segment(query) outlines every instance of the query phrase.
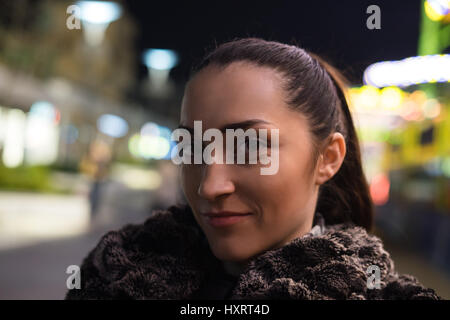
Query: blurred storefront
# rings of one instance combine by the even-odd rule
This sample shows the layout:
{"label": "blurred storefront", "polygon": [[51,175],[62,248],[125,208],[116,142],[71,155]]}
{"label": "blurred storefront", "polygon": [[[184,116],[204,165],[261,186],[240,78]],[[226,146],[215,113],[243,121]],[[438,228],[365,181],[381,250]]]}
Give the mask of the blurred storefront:
{"label": "blurred storefront", "polygon": [[[168,88],[164,94],[149,94],[143,99],[134,99],[130,93],[140,86],[135,78],[136,69],[141,63],[135,59],[140,55],[135,47],[136,23],[121,3],[77,3],[78,7],[86,6],[80,16],[82,28],[69,30],[66,24],[71,12],[72,1],[21,1],[2,4],[0,27],[0,143],[0,193],[8,204],[0,206],[0,234],[5,248],[40,239],[50,239],[54,234],[71,236],[76,233],[87,232],[95,217],[104,223],[116,224],[141,220],[147,217],[155,199],[175,200],[171,197],[160,197],[163,178],[173,189],[176,169],[169,159],[174,144],[170,140],[171,129],[175,127],[174,118],[152,110],[173,109],[179,98],[178,88],[170,85],[170,78],[158,83],[160,89]],[[62,218],[61,224],[31,224],[25,232],[20,222],[32,212],[33,220],[50,220],[48,212],[64,211],[70,201],[76,204],[72,219]],[[125,194],[130,199],[138,193],[135,203],[119,207],[118,200],[127,203]],[[31,210],[30,205],[37,197],[48,201]],[[154,82],[143,84],[147,90]],[[66,230],[66,232],[55,232],[55,228]],[[170,191],[177,196],[177,188]],[[135,211],[134,217],[126,212]],[[162,166],[170,168],[162,172]],[[13,201],[21,198],[25,201]]]}

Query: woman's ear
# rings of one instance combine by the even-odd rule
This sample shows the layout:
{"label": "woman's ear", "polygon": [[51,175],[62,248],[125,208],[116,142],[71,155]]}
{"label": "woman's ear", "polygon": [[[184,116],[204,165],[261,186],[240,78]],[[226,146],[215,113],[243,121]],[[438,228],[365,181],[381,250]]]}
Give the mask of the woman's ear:
{"label": "woman's ear", "polygon": [[316,175],[316,184],[321,185],[330,179],[336,174],[343,162],[346,152],[346,148],[345,139],[341,133],[335,132],[331,137],[327,146],[326,145],[318,160],[317,170]]}

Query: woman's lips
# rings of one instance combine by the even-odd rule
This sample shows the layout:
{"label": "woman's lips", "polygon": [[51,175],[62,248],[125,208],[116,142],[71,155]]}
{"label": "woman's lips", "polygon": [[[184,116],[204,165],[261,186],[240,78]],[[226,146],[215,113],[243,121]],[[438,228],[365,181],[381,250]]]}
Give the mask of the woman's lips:
{"label": "woman's lips", "polygon": [[217,213],[208,213],[204,214],[207,223],[214,227],[223,227],[232,225],[242,221],[252,215],[251,213],[245,213],[225,212],[221,212]]}

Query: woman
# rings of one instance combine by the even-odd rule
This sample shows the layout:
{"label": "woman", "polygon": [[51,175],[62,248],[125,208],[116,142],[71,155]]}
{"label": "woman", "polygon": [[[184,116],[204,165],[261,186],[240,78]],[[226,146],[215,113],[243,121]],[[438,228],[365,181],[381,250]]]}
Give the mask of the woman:
{"label": "woman", "polygon": [[[195,121],[200,121],[204,129],[216,128],[267,129],[277,133],[278,170],[275,174],[261,175],[262,164],[225,164],[219,162],[181,165],[182,188],[187,201],[186,205],[175,205],[157,212],[142,225],[129,225],[118,231],[109,232],[84,260],[81,271],[82,289],[67,292],[67,299],[127,298],[142,299],[407,299],[439,299],[433,290],[425,288],[412,276],[396,274],[390,255],[383,249],[381,240],[371,234],[373,209],[362,167],[359,145],[339,75],[332,67],[313,55],[298,47],[255,38],[245,38],[223,44],[207,55],[194,71],[186,87],[182,103],[180,127],[192,129]],[[271,134],[267,143],[275,142]]]}

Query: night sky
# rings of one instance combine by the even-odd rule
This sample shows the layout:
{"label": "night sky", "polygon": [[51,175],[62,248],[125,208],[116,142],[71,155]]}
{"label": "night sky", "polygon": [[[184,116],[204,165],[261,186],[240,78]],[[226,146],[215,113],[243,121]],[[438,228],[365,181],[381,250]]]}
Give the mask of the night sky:
{"label": "night sky", "polygon": [[[175,49],[180,55],[180,64],[172,70],[172,77],[176,80],[182,82],[186,80],[190,66],[197,61],[207,49],[213,47],[215,43],[220,43],[237,37],[254,36],[298,45],[321,55],[329,60],[346,74],[355,85],[361,83],[363,70],[372,63],[385,60],[394,60],[416,55],[418,39],[421,0],[392,0],[376,1],[356,0],[266,1],[211,1],[207,2],[193,1],[141,1],[135,0],[126,2],[129,11],[136,19],[140,32],[138,38],[139,55],[145,48],[166,48]],[[381,10],[381,30],[368,30],[365,22],[369,16],[365,11],[370,4],[377,4]],[[140,77],[144,77],[146,73],[145,67],[140,65]],[[141,61],[138,55],[135,61]]]}

